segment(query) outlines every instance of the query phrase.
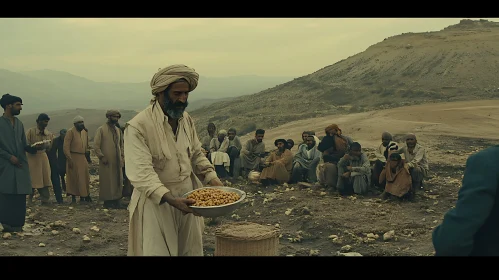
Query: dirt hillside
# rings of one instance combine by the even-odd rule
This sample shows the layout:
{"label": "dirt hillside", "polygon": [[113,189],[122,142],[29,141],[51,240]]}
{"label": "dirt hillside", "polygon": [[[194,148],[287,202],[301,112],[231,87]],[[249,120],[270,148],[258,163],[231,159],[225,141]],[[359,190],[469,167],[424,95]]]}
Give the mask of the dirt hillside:
{"label": "dirt hillside", "polygon": [[389,108],[414,104],[464,100],[493,99],[499,97],[499,79],[496,74],[499,70],[499,23],[482,20],[478,21],[463,20],[438,32],[408,33],[387,38],[383,41],[371,46],[362,52],[307,75],[258,93],[211,105],[191,112],[198,122],[201,136],[205,134],[207,122],[213,122],[221,128],[235,127],[243,134],[253,130],[257,127],[270,128],[296,120],[323,116],[335,113],[362,112],[367,110]]}

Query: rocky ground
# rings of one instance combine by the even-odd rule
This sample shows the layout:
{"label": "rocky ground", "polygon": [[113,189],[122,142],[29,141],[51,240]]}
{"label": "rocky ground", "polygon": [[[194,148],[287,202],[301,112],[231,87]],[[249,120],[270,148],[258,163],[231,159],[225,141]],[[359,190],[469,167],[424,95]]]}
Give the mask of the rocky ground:
{"label": "rocky ground", "polygon": [[[240,188],[247,192],[247,198],[243,206],[230,215],[215,220],[206,219],[205,240],[205,256],[212,256],[215,248],[215,230],[220,224],[238,221],[248,221],[276,227],[281,232],[279,254],[283,256],[307,256],[311,255],[328,256],[336,255],[340,252],[354,252],[366,256],[430,256],[434,253],[431,238],[432,230],[441,222],[444,214],[455,205],[464,169],[464,161],[450,165],[432,164],[431,178],[426,182],[426,190],[420,192],[414,202],[389,200],[381,201],[374,192],[364,197],[355,195],[347,197],[326,193],[323,189],[303,188],[297,185],[285,185],[264,188],[247,182],[234,182],[233,187]],[[122,256],[126,255],[128,222],[128,210],[107,210],[102,208],[102,203],[95,201],[89,205],[82,204],[70,205],[67,197],[65,205],[42,206],[36,205],[28,207],[25,229],[23,233],[3,234],[0,246],[0,255],[7,256]],[[474,152],[491,145],[491,141],[471,139],[467,142],[462,139],[455,142],[447,141],[439,147],[453,153],[458,153],[465,157]],[[94,165],[91,170],[92,178],[92,197],[97,201],[98,195],[98,178]]]}

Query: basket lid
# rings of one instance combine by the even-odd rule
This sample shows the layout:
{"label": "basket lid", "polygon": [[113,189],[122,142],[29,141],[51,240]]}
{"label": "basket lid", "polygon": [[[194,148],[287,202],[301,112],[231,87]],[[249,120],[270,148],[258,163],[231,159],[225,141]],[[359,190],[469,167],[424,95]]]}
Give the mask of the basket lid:
{"label": "basket lid", "polygon": [[270,226],[266,226],[254,223],[248,222],[236,222],[238,223],[233,223],[221,225],[216,231],[215,235],[218,237],[221,237],[234,240],[261,240],[270,238],[278,236],[279,232],[275,227]]}

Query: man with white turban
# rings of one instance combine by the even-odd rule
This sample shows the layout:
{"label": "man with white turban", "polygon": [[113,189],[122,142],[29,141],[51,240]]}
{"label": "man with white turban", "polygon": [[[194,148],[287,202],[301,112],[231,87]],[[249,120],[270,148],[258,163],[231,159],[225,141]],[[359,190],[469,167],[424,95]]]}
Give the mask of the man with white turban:
{"label": "man with white turban", "polygon": [[185,110],[189,93],[197,87],[199,76],[195,70],[184,65],[173,65],[159,70],[153,77],[150,84],[154,96],[149,106],[126,124],[124,135],[124,152],[126,160],[126,173],[134,188],[129,206],[130,218],[128,249],[128,256],[203,256],[202,236],[204,229],[204,221],[188,206],[196,202],[191,199],[182,198],[183,194],[197,188],[203,187],[203,183],[215,186],[223,186],[213,166],[203,153],[193,120]]}
{"label": "man with white turban", "polygon": [[99,159],[99,200],[104,201],[104,208],[122,208],[120,201],[123,194],[123,176],[122,167],[124,167],[124,161],[123,142],[121,129],[116,125],[121,117],[119,110],[108,110],[106,114],[107,122],[96,130],[94,140],[94,149],[95,153]]}
{"label": "man with white turban", "polygon": [[76,203],[76,196],[80,196],[80,202],[91,202],[89,187],[90,183],[89,169],[88,164],[91,163],[89,153],[90,149],[89,145],[88,134],[85,129],[83,116],[76,116],[73,120],[74,126],[67,131],[64,139],[63,150],[66,157],[66,194],[72,196],[72,203]]}
{"label": "man with white turban", "polygon": [[229,147],[229,140],[227,136],[227,131],[223,129],[218,132],[218,136],[210,141],[210,153],[209,158],[211,162],[215,167],[216,172],[218,177],[224,179],[228,177],[229,175],[231,160],[227,152]]}

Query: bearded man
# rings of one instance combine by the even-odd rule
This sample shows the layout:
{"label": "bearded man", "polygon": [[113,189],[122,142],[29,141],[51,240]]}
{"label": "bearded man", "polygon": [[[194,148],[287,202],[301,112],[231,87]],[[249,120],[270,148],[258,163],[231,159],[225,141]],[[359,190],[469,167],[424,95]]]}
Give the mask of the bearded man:
{"label": "bearded man", "polygon": [[15,232],[21,231],[25,223],[26,209],[26,196],[32,193],[32,184],[26,152],[34,154],[44,146],[38,144],[34,147],[28,145],[23,124],[16,116],[20,114],[23,105],[21,97],[5,94],[0,98],[0,105],[5,110],[0,120],[0,221],[0,225],[4,231]]}
{"label": "bearded man", "polygon": [[401,154],[403,153],[405,157],[405,162],[406,162],[410,172],[412,180],[412,188],[413,196],[415,191],[419,189],[423,189],[423,184],[424,178],[428,176],[429,170],[429,163],[426,150],[423,146],[417,142],[416,134],[410,133],[405,137],[406,145],[400,148],[397,152]]}
{"label": "bearded man", "polygon": [[305,143],[300,145],[297,152],[294,157],[293,162],[292,177],[291,182],[296,183],[304,180],[313,183],[317,182],[316,171],[317,166],[320,160],[321,152],[317,148],[317,144],[316,139],[312,136],[308,136]]}
{"label": "bearded man", "polygon": [[287,147],[287,143],[285,139],[277,139],[274,143],[277,148],[277,150],[272,151],[265,163],[265,166],[261,173],[260,179],[264,185],[281,184],[285,183],[289,181],[292,167],[293,155],[291,151]]}
{"label": "bearded man", "polygon": [[188,105],[188,95],[197,87],[199,76],[193,69],[184,65],[173,65],[159,70],[152,78],[150,84],[154,97],[147,108],[138,114],[126,124],[124,136],[124,150],[126,161],[126,173],[134,188],[129,206],[130,218],[128,245],[128,256],[203,256],[202,236],[204,229],[204,221],[202,217],[198,217],[189,206],[196,202],[191,199],[182,198],[182,195],[192,190],[203,187],[203,183],[215,186],[223,186],[215,171],[214,167],[202,152],[201,144],[192,118],[185,110]]}
{"label": "bearded man", "polygon": [[116,125],[121,117],[119,110],[108,110],[106,114],[107,123],[97,128],[94,139],[94,149],[95,153],[99,159],[99,199],[104,202],[104,208],[121,208],[120,201],[123,194],[123,176],[122,169],[124,166],[124,161],[123,142],[121,130]]}
{"label": "bearded man", "polygon": [[262,160],[265,156],[265,144],[263,140],[265,134],[265,130],[261,129],[257,129],[255,133],[255,137],[252,139],[247,140],[247,141],[242,149],[240,154],[241,164],[243,168],[245,177],[251,170],[260,171],[260,165],[262,164]]}
{"label": "bearded man", "polygon": [[72,204],[76,203],[76,196],[80,196],[80,203],[91,202],[90,191],[90,185],[89,164],[91,163],[90,154],[90,150],[87,130],[85,129],[84,122],[84,118],[80,116],[76,116],[73,120],[73,124],[74,126],[67,131],[65,136],[63,150],[66,157],[67,184],[66,186],[67,195],[72,195]]}
{"label": "bearded man", "polygon": [[[51,178],[51,170],[48,156],[46,152],[50,147],[54,138],[53,134],[47,129],[48,124],[50,120],[49,116],[43,113],[38,116],[36,121],[37,125],[29,129],[26,134],[28,145],[32,145],[39,142],[50,141],[43,145],[45,149],[39,151],[35,154],[27,154],[28,160],[30,167],[30,174],[32,182],[32,189],[38,191],[40,195],[42,205],[48,205],[49,203],[50,195],[49,188],[53,186]],[[56,194],[58,203],[62,203],[62,192],[59,185],[59,189],[54,189],[54,193]],[[33,195],[34,191],[29,197],[29,202],[32,203]]]}

